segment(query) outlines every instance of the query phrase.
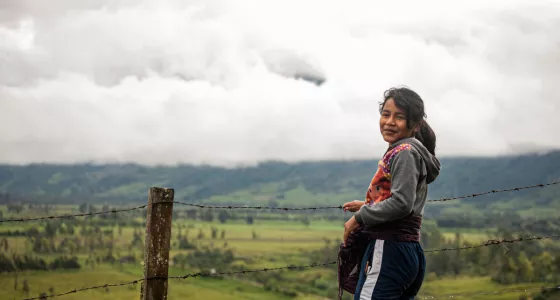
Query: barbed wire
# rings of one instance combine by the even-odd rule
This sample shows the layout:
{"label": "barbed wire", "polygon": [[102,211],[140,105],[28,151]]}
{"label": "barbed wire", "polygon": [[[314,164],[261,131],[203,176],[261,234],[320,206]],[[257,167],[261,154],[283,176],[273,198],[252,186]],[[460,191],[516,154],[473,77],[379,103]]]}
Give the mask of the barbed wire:
{"label": "barbed wire", "polygon": [[[520,242],[536,240],[555,239],[560,239],[560,234],[555,235],[541,236],[523,237],[512,239],[500,239],[502,240],[490,239],[483,243],[475,245],[450,248],[441,248],[424,250],[424,253],[430,253],[446,251],[465,250],[473,249],[490,246],[504,244],[510,244]],[[265,255],[252,255],[249,257],[236,257],[242,259],[265,259],[269,257]],[[287,256],[292,256],[298,253],[289,253],[283,255]]]}
{"label": "barbed wire", "polygon": [[243,206],[225,205],[221,206],[209,205],[197,204],[175,201],[172,203],[186,206],[202,208],[219,209],[256,209],[275,210],[292,211],[309,210],[332,209],[343,209],[342,205],[335,206],[313,207],[281,207],[259,206]]}
{"label": "barbed wire", "polygon": [[143,281],[150,280],[173,279],[183,279],[201,277],[218,276],[227,275],[246,274],[250,273],[274,271],[283,270],[293,270],[317,267],[323,266],[327,266],[332,264],[336,264],[338,262],[334,262],[322,263],[305,265],[295,266],[290,266],[270,268],[257,269],[233,271],[227,272],[216,272],[212,273],[208,272],[202,272],[192,273],[180,276],[170,276],[166,277],[156,276],[145,279],[143,278],[123,283],[115,284],[106,284],[76,289],[67,292],[61,293],[22,299],[25,300],[35,300],[42,299],[46,297],[49,298],[62,296],[79,292],[101,288],[125,286],[128,285],[136,284]]}
{"label": "barbed wire", "polygon": [[[313,207],[281,207],[259,206],[241,206],[227,205],[219,206],[188,203],[177,201],[173,201],[174,204],[201,208],[220,209],[258,209],[271,210],[294,211],[310,210],[331,209],[343,209],[342,205],[335,206]],[[56,215],[40,217],[5,219],[0,219],[0,223],[15,222],[21,222],[41,220],[48,220],[57,219],[89,216],[130,211],[146,208],[149,205],[145,204],[137,207],[122,209],[114,209],[106,211],[87,213],[83,213],[68,215]],[[494,190],[462,196],[429,200],[426,202],[435,202],[448,201],[467,198],[471,198],[493,193],[498,193],[512,191],[518,191],[531,188],[543,187],[560,184],[560,181],[555,181],[550,183],[533,185],[499,190]]]}
{"label": "barbed wire", "polygon": [[[174,201],[174,203],[186,206],[196,207],[200,208],[223,209],[254,209],[277,210],[289,211],[306,210],[333,209],[341,209],[344,207],[341,205],[335,206],[313,207],[304,207],[300,208],[294,207],[293,208],[287,207],[254,206],[244,206],[224,205],[220,206],[189,203]],[[541,188],[553,185],[560,184],[560,181],[554,181],[554,182],[543,184],[537,184],[528,186],[511,188],[498,190],[492,190],[490,191],[461,196],[444,198],[428,200],[425,202],[438,202],[455,200],[459,199],[472,198],[494,193],[499,193],[513,191],[518,191],[526,189],[541,187]]]}
{"label": "barbed wire", "polygon": [[106,284],[88,287],[76,289],[67,292],[56,294],[54,294],[23,299],[24,300],[36,300],[40,299],[57,297],[85,291],[90,290],[102,288],[114,287],[125,286],[135,284],[144,280],[145,279],[137,279],[139,280],[135,280],[128,282],[116,284]]}
{"label": "barbed wire", "polygon": [[[556,286],[532,288],[518,289],[509,289],[498,291],[494,291],[470,293],[466,293],[448,294],[436,296],[423,296],[418,299],[424,299],[453,298],[461,296],[473,296],[492,295],[508,293],[524,292],[533,291],[560,290],[560,285]],[[38,300],[46,298],[51,298],[58,297],[83,291],[101,288],[116,287],[141,283],[145,279],[139,279],[128,282],[117,284],[107,284],[77,289],[63,293],[22,299],[25,300]],[[308,266],[291,266],[258,270],[251,270],[228,272],[215,273],[214,276],[219,275],[244,274],[252,272],[269,271],[284,269],[293,270],[308,267],[315,267],[337,263],[332,261],[331,263],[307,265]],[[196,273],[183,276],[166,277],[169,279],[185,279],[185,276],[196,277],[196,275],[203,273]],[[163,279],[156,277],[148,278],[148,280],[157,279]]]}
{"label": "barbed wire", "polygon": [[0,219],[0,223],[9,222],[22,222],[42,220],[62,219],[65,218],[81,217],[97,215],[113,213],[117,213],[131,211],[145,208],[149,205],[145,204],[137,207],[128,208],[124,209],[113,209],[108,211],[104,211],[87,213],[83,213],[68,215],[56,215],[40,217],[21,218],[7,219]]}
{"label": "barbed wire", "polygon": [[549,290],[560,290],[560,285],[556,286],[544,287],[535,288],[517,289],[509,289],[498,291],[491,292],[491,291],[487,292],[467,293],[450,294],[435,296],[425,296],[418,298],[421,299],[430,299],[453,298],[463,296],[493,295],[500,294],[508,293],[534,291],[538,290],[542,291]]}
{"label": "barbed wire", "polygon": [[[334,265],[338,263],[337,261],[333,261],[329,262],[295,266],[293,265],[282,267],[242,270],[223,272],[201,272],[191,273],[179,276],[158,277],[158,276],[145,279],[139,279],[123,283],[113,284],[106,284],[76,289],[63,293],[48,295],[45,297],[56,297],[89,290],[102,288],[124,286],[138,283],[146,280],[177,279],[181,279],[216,276],[245,274],[263,272],[285,270],[294,270],[325,266]],[[522,237],[515,239],[489,240],[479,245],[450,248],[441,248],[427,250],[423,251],[427,253],[432,252],[448,251],[459,250],[464,250],[482,247],[509,243],[513,243],[536,240],[560,238],[560,234],[556,235],[527,237],[525,238]],[[36,297],[32,298],[26,298],[22,300],[30,300],[43,299],[40,297]],[[488,292],[491,294],[496,292]],[[445,296],[437,296],[441,298]],[[425,298],[429,300],[433,298]]]}
{"label": "barbed wire", "polygon": [[[203,272],[193,273],[180,276],[174,276],[166,277],[169,279],[183,279],[201,277],[217,276],[228,275],[245,274],[252,273],[273,271],[284,270],[294,270],[310,268],[326,266],[330,265],[337,264],[337,261],[333,261],[331,262],[310,264],[308,265],[293,266],[293,265],[282,267],[268,268],[258,269],[244,270],[224,272],[213,272],[215,273]],[[155,277],[152,279],[165,279],[165,278]]]}
{"label": "barbed wire", "polygon": [[538,184],[522,187],[518,187],[506,189],[498,190],[493,190],[485,192],[479,193],[475,193],[470,195],[447,198],[444,198],[431,200],[427,200],[427,202],[437,202],[455,200],[460,199],[471,198],[489,194],[513,191],[518,191],[526,189],[535,188],[539,187],[542,188],[546,186],[557,185],[555,184],[560,184],[560,181],[549,182],[551,183],[542,184]]}
{"label": "barbed wire", "polygon": [[560,238],[560,234],[555,234],[557,235],[539,236],[525,237],[521,237],[514,239],[503,239],[499,240],[491,239],[481,244],[477,245],[470,246],[466,246],[451,248],[442,248],[426,250],[424,251],[425,253],[434,252],[450,251],[457,250],[463,250],[472,249],[490,246],[504,244],[508,244],[527,241]]}

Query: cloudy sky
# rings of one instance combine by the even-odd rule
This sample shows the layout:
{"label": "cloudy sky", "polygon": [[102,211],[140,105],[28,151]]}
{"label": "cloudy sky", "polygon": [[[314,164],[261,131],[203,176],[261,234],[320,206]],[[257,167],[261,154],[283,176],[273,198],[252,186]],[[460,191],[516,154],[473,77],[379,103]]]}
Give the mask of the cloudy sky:
{"label": "cloudy sky", "polygon": [[[373,158],[381,156],[386,146],[379,133],[377,106],[386,88],[404,84],[417,91],[425,100],[428,121],[438,134],[438,155],[498,155],[560,147],[558,136],[560,104],[560,1],[507,0],[493,1],[287,1],[201,0],[197,1],[67,0],[0,0],[0,163],[99,161],[103,162],[239,164],[271,159],[287,160]],[[322,85],[295,78],[297,74],[326,79]]]}

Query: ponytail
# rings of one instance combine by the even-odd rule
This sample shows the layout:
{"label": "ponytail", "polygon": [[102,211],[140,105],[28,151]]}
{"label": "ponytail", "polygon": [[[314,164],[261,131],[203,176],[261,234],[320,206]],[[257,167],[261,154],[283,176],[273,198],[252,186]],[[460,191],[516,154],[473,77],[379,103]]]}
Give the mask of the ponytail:
{"label": "ponytail", "polygon": [[435,133],[430,126],[425,120],[421,120],[419,123],[420,128],[419,129],[415,134],[415,138],[419,140],[427,149],[432,155],[435,155],[436,140],[436,136]]}

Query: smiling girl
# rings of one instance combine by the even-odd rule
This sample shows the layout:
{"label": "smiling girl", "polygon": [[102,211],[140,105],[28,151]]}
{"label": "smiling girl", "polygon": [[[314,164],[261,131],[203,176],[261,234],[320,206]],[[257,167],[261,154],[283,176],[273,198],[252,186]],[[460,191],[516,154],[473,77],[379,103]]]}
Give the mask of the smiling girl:
{"label": "smiling girl", "polygon": [[339,258],[346,264],[343,268],[360,270],[357,281],[348,285],[348,272],[339,272],[343,276],[338,282],[348,290],[348,286],[354,287],[354,299],[414,299],[423,282],[425,270],[425,259],[423,250],[419,242],[422,219],[427,193],[427,185],[433,182],[439,174],[440,162],[435,156],[436,135],[425,120],[424,103],[417,93],[407,88],[391,88],[384,93],[384,100],[380,105],[380,133],[389,146],[383,157],[379,162],[377,171],[371,181],[364,201],[354,200],[343,205],[344,210],[356,213],[345,223],[344,242]]}

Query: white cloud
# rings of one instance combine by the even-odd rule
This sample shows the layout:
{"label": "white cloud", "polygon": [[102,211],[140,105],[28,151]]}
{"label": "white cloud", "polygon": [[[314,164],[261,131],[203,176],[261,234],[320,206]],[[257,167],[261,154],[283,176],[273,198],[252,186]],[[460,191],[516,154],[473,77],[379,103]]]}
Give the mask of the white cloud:
{"label": "white cloud", "polygon": [[[560,147],[560,141],[552,138],[560,125],[560,92],[555,88],[560,79],[560,37],[555,29],[560,27],[560,2],[498,1],[472,1],[459,3],[447,1],[396,1],[380,4],[369,1],[332,2],[316,1],[169,1],[147,2],[127,1],[49,1],[49,5],[28,1],[8,1],[0,15],[0,161],[12,163],[96,161],[132,161],[146,164],[175,162],[224,164],[247,163],[269,159],[293,160],[380,157],[386,145],[378,134],[378,104],[384,90],[392,86],[404,84],[416,90],[425,100],[428,120],[438,135],[438,154],[443,155],[496,155],[532,148]],[[292,78],[294,74],[321,77],[327,80],[320,86]]]}

